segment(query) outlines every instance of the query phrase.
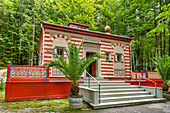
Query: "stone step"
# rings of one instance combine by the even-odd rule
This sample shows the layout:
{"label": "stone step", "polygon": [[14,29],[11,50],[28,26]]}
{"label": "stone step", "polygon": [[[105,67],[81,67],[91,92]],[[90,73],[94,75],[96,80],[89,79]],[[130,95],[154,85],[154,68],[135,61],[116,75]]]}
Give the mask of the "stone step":
{"label": "stone step", "polygon": [[[139,88],[139,86],[101,86],[100,88],[103,89],[124,89],[135,88]],[[100,86],[92,86],[89,88],[95,89],[99,89],[99,87]]]}
{"label": "stone step", "polygon": [[[102,80],[98,80],[96,81],[103,82],[101,81],[109,82],[109,80],[105,79],[100,79]],[[86,80],[82,79],[82,81],[87,82],[89,81],[88,79]],[[94,80],[90,79],[90,83],[91,82],[97,82]]]}
{"label": "stone step", "polygon": [[148,99],[143,99],[137,100],[139,99],[135,100],[122,101],[116,102],[110,102],[97,104],[95,105],[91,103],[90,104],[94,110],[95,109],[105,108],[118,107],[128,106],[135,105],[145,104],[152,103],[160,102],[164,102],[167,100],[163,98],[150,98]]}
{"label": "stone step", "polygon": [[[99,80],[99,83],[120,83],[124,84],[126,82],[124,81],[110,81],[105,79],[103,80]],[[96,81],[92,80],[90,80],[90,84],[91,83],[98,83]],[[88,83],[89,81],[88,80],[84,80],[83,79],[84,83]]]}
{"label": "stone step", "polygon": [[101,94],[101,98],[108,97],[116,97],[127,96],[140,95],[149,95],[150,93],[151,92],[147,92],[143,91],[144,92],[140,91],[142,92],[134,92],[136,93],[132,92],[127,92],[113,93],[103,93]]}
{"label": "stone step", "polygon": [[[116,83],[110,82],[112,83],[108,82],[106,83],[100,83],[102,87],[103,86],[130,86],[130,83]],[[84,84],[79,84],[80,86],[84,86],[88,87],[88,83],[82,83]],[[90,86],[98,86],[98,83],[90,83]]]}
{"label": "stone step", "polygon": [[[97,80],[101,80],[105,78],[104,77],[93,77]],[[83,77],[84,81],[85,80],[89,79],[89,77]],[[93,79],[91,76],[90,79]],[[108,79],[107,78],[107,80],[108,80]]]}
{"label": "stone step", "polygon": [[103,90],[102,88],[101,93],[108,93],[121,92],[137,92],[144,91],[144,89],[140,88],[133,88],[129,89],[107,89]]}
{"label": "stone step", "polygon": [[145,99],[154,98],[154,95],[134,95],[136,96],[132,95],[134,96],[128,96],[114,97],[109,97],[101,98],[101,103],[110,102],[118,102],[122,101],[135,100]]}

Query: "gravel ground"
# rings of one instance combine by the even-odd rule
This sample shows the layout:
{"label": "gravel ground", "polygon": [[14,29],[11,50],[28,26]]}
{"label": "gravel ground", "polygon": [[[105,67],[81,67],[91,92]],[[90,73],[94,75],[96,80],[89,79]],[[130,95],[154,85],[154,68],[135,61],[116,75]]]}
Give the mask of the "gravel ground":
{"label": "gravel ground", "polygon": [[134,106],[124,107],[114,108],[102,109],[89,111],[75,112],[78,113],[170,113],[170,101],[167,102],[163,103],[160,103],[149,104],[141,105]]}

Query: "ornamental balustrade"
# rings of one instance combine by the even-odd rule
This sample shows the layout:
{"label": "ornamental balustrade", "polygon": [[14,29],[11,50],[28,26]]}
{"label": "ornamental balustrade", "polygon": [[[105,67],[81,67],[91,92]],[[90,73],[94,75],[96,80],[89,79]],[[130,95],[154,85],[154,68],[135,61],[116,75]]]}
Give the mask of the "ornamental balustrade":
{"label": "ornamental balustrade", "polygon": [[49,68],[48,68],[44,66],[36,66],[20,65],[11,65],[11,62],[8,62],[7,75],[7,82],[16,81],[14,82],[19,81],[49,81]]}
{"label": "ornamental balustrade", "polygon": [[137,74],[141,75],[142,78],[141,79],[144,77],[146,78],[153,79],[161,79],[161,77],[159,73],[155,71],[148,71],[146,68],[144,73],[142,70],[141,72],[137,72],[137,71],[131,73],[131,76],[133,80],[136,79],[136,80],[139,79],[137,75]]}

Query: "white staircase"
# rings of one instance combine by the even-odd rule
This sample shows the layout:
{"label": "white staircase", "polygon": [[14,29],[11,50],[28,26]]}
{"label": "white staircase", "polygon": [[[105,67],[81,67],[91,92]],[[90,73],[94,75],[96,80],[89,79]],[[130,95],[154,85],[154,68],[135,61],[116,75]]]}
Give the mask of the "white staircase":
{"label": "white staircase", "polygon": [[[130,83],[126,83],[123,81],[109,81],[108,79],[104,79],[100,77],[95,77],[96,80],[100,82],[101,86],[100,87],[100,103],[98,104],[89,103],[94,109],[105,108],[114,107],[127,106],[141,104],[152,103],[159,102],[163,102],[167,99],[161,98],[155,98],[155,96],[150,94],[151,93],[146,91],[142,88],[137,87],[139,86],[131,86]],[[98,83],[91,78],[90,79],[90,88],[99,90],[97,89],[99,88]],[[87,87],[88,87],[88,77],[84,77],[83,79],[84,83],[79,85],[80,88]]]}

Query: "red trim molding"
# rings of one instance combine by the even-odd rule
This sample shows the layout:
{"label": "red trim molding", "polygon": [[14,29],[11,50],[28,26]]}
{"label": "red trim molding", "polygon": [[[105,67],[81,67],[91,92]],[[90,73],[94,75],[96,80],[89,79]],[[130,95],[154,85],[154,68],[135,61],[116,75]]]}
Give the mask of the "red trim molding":
{"label": "red trim molding", "polygon": [[95,37],[108,39],[113,40],[128,42],[129,42],[134,39],[126,37],[121,36],[108,34],[104,33],[98,32],[87,30],[78,29],[66,26],[63,26],[54,24],[41,22],[43,26],[45,29],[49,29],[58,31],[70,33],[82,35],[91,36]]}

